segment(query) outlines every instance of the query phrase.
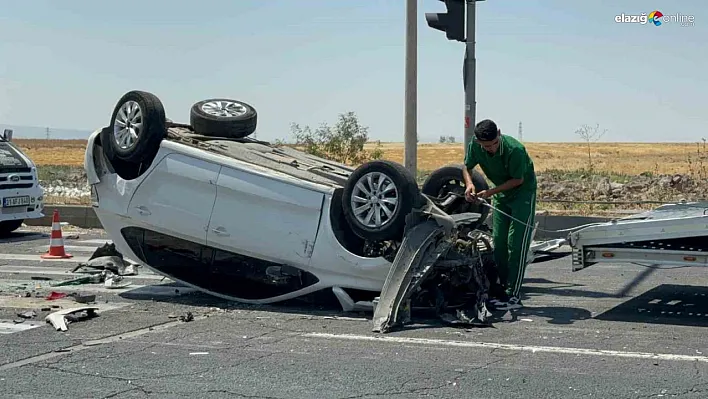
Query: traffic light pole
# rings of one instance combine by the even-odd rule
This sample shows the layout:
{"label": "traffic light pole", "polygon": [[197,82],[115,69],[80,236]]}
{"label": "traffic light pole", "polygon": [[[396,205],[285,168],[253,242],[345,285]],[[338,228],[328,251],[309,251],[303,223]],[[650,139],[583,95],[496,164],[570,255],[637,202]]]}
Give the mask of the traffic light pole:
{"label": "traffic light pole", "polygon": [[406,29],[405,52],[405,99],[404,122],[404,166],[415,176],[417,176],[417,144],[418,140],[417,129],[417,0],[407,0],[406,7]]}
{"label": "traffic light pole", "polygon": [[426,13],[425,16],[428,26],[436,30],[445,32],[447,39],[460,42],[465,42],[466,47],[462,73],[465,96],[464,145],[466,150],[473,137],[474,128],[476,121],[476,103],[475,98],[476,84],[475,80],[476,72],[475,45],[475,25],[476,19],[475,10],[476,2],[485,0],[439,0],[444,3],[447,11],[446,13]]}
{"label": "traffic light pole", "polygon": [[476,19],[475,12],[476,0],[467,0],[466,15],[466,48],[464,61],[466,64],[463,70],[463,76],[465,96],[464,150],[466,151],[473,136],[474,127],[476,122],[476,84],[475,80],[476,74],[475,43],[475,23]]}

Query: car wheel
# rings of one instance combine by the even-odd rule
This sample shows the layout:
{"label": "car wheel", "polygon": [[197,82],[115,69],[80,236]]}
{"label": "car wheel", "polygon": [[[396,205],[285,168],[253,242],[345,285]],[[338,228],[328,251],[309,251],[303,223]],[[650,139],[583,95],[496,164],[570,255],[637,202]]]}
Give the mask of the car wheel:
{"label": "car wheel", "polygon": [[165,112],[164,108],[161,102],[154,94],[141,91],[130,91],[121,97],[114,109],[111,119],[110,127],[101,131],[101,139],[106,155],[109,160],[117,159],[131,164],[150,163],[160,147],[160,143],[167,134]]}
{"label": "car wheel", "polygon": [[383,241],[400,239],[404,232],[406,216],[412,211],[413,207],[421,196],[418,186],[413,175],[401,165],[391,161],[375,160],[366,163],[358,167],[350,176],[343,190],[342,203],[343,211],[346,219],[355,234],[364,239],[372,241]]}
{"label": "car wheel", "polygon": [[9,236],[10,234],[22,226],[23,220],[19,219],[21,220],[12,220],[4,221],[0,222],[0,236],[5,237]]}
{"label": "car wheel", "polygon": [[[442,197],[453,191],[454,192],[464,196],[465,188],[465,184],[463,175],[464,165],[449,165],[440,168],[431,173],[424,182],[421,190],[423,194],[432,197]],[[482,214],[477,224],[483,224],[487,217],[489,212],[489,208],[485,206],[464,201],[457,201],[451,208],[447,210],[449,214],[457,214],[469,212]],[[484,190],[488,190],[489,186],[483,176],[477,171],[473,169],[472,178],[473,184],[477,192]]]}
{"label": "car wheel", "polygon": [[257,113],[254,107],[246,103],[240,101],[229,99],[207,99],[194,104],[191,109],[190,118],[190,123],[195,133],[207,136],[214,136],[228,138],[244,138],[255,132],[257,124]]}

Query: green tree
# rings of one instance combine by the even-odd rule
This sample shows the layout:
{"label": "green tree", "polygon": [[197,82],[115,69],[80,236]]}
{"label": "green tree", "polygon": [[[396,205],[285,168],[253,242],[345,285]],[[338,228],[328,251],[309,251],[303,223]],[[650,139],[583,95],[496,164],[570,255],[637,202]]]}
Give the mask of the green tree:
{"label": "green tree", "polygon": [[334,126],[330,126],[326,123],[322,123],[314,132],[309,126],[302,127],[295,123],[291,123],[291,132],[295,140],[294,146],[300,148],[307,153],[337,162],[352,165],[357,165],[373,159],[380,159],[383,154],[378,144],[372,151],[365,150],[365,146],[369,139],[367,127],[361,125],[354,112],[349,112],[339,115],[337,121]]}

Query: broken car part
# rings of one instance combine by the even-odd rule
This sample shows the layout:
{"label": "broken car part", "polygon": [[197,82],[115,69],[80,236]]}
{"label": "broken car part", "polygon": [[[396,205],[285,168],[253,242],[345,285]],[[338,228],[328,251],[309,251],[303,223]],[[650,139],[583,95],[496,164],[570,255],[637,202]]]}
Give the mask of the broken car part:
{"label": "broken car part", "polygon": [[82,320],[87,318],[91,318],[97,315],[95,312],[100,308],[97,307],[77,307],[75,308],[65,309],[51,313],[45,317],[45,321],[52,324],[57,331],[68,331],[67,322],[73,322]]}
{"label": "broken car part", "polygon": [[[469,240],[460,239],[460,229],[478,221],[480,215],[473,213],[446,215],[431,199],[427,198],[424,205],[410,214],[403,241],[394,261],[374,310],[373,331],[384,333],[411,320],[410,312],[414,302],[427,302],[435,308],[439,317],[445,321],[456,320],[461,323],[486,323],[491,314],[486,308],[489,282],[483,269],[484,265],[482,255],[477,245],[477,240],[471,241],[472,246],[465,245]],[[446,308],[452,303],[462,308],[456,311],[456,317],[446,312]],[[462,297],[451,298],[449,294],[454,292],[462,286]],[[491,247],[487,241],[487,255],[491,253]]]}

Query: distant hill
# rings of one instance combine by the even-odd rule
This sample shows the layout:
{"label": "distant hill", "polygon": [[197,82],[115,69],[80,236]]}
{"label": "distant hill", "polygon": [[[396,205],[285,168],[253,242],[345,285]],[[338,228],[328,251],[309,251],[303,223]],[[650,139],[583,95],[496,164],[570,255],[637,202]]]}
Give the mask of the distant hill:
{"label": "distant hill", "polygon": [[[47,128],[45,127],[23,126],[2,124],[0,122],[0,134],[6,129],[13,129],[13,138],[22,139],[43,139],[47,138]],[[88,130],[64,129],[49,127],[49,139],[87,139],[92,132]]]}

